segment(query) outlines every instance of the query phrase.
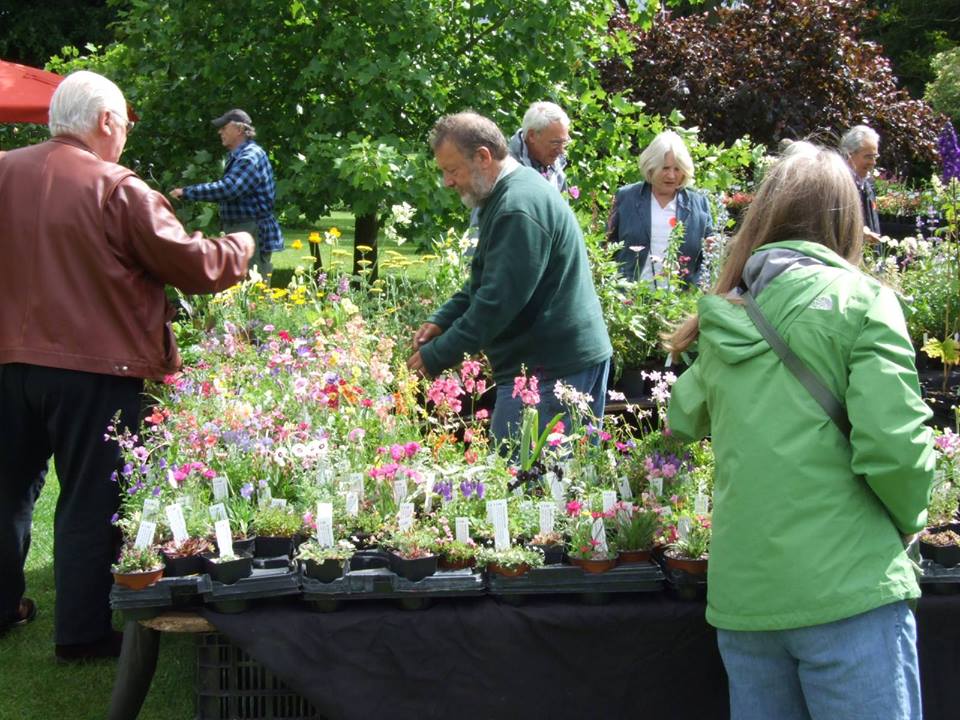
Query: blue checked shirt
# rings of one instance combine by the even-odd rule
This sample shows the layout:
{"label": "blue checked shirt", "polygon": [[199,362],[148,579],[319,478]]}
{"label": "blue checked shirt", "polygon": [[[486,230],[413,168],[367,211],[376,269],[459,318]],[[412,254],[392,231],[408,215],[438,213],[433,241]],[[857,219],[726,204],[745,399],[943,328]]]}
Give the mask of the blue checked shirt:
{"label": "blue checked shirt", "polygon": [[280,227],[273,213],[275,197],[275,181],[271,165],[265,151],[252,140],[248,140],[229,154],[223,177],[217,181],[183,187],[183,197],[189,200],[214,201],[219,203],[220,222],[224,225],[241,222],[258,222],[258,242],[262,251],[273,252],[283,250],[284,242]]}

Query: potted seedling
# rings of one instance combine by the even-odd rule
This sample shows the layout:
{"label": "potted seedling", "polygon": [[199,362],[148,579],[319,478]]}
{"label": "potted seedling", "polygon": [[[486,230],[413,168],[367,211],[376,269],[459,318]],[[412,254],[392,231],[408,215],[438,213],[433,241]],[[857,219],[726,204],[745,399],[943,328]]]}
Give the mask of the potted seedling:
{"label": "potted seedling", "polygon": [[544,563],[543,553],[538,549],[516,545],[500,550],[489,547],[481,548],[477,553],[477,564],[486,568],[488,572],[505,577],[518,577],[526,574],[532,569],[542,567]]}
{"label": "potted seedling", "polygon": [[437,544],[437,536],[426,528],[417,528],[409,530],[394,532],[386,542],[391,551],[391,567],[396,574],[409,580],[416,582],[436,572],[438,565]]}
{"label": "potted seedling", "polygon": [[316,540],[311,540],[300,546],[297,555],[305,576],[323,582],[331,582],[344,575],[346,563],[356,552],[355,546],[347,540],[341,540],[331,546],[321,546]]}
{"label": "potted seedling", "polygon": [[251,522],[256,531],[255,556],[262,558],[271,558],[283,556],[292,556],[294,548],[294,538],[304,525],[300,516],[284,507],[276,506],[264,506],[257,509],[254,514]]}
{"label": "potted seedling", "polygon": [[154,584],[162,577],[164,570],[164,563],[162,558],[156,550],[152,548],[139,549],[131,545],[127,545],[123,548],[117,561],[111,568],[115,583],[120,586],[133,590],[141,590]]}

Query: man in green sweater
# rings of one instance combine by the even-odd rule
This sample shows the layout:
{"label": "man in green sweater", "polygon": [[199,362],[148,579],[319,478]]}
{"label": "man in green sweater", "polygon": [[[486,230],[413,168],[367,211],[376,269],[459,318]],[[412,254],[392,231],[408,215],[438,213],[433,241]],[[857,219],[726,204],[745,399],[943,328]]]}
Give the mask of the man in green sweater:
{"label": "man in green sweater", "polygon": [[498,393],[490,431],[496,440],[505,439],[518,424],[522,408],[520,396],[514,397],[514,378],[521,374],[521,366],[540,380],[540,422],[568,409],[552,392],[557,379],[590,397],[591,413],[602,418],[611,348],[591,274],[581,230],[574,215],[559,193],[535,171],[519,165],[509,154],[504,136],[492,121],[475,113],[465,112],[441,118],[431,132],[430,143],[446,187],[455,189],[467,207],[479,207],[479,240],[467,283],[418,329],[408,367],[430,377],[460,363],[465,356],[485,351],[493,368]]}

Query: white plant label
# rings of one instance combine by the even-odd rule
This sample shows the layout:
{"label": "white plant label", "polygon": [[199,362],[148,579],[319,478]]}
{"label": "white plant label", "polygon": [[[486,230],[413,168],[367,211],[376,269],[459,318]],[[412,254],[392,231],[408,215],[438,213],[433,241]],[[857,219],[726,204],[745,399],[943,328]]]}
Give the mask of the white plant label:
{"label": "white plant label", "polygon": [[316,479],[316,484],[321,486],[324,485],[329,484],[333,476],[331,469],[325,465],[320,465],[317,470]]}
{"label": "white plant label", "polygon": [[657,496],[663,495],[663,477],[650,478],[650,488],[653,493]]}
{"label": "white plant label", "polygon": [[556,509],[555,503],[547,502],[539,502],[539,526],[541,535],[554,532]]}
{"label": "white plant label", "polygon": [[222,476],[216,476],[212,482],[213,496],[215,501],[221,501],[227,498],[229,493],[228,482],[227,478]]}
{"label": "white plant label", "polygon": [[455,538],[457,542],[468,543],[470,539],[469,524],[469,518],[465,517],[455,517]]}
{"label": "white plant label", "polygon": [[703,493],[698,493],[695,498],[694,509],[695,514],[700,515],[705,515],[709,513],[709,497]]}
{"label": "white plant label", "polygon": [[401,478],[393,480],[393,496],[396,504],[401,504],[407,496],[408,492],[407,482],[405,478]]}
{"label": "white plant label", "polygon": [[194,503],[194,497],[190,494],[182,494],[179,503],[183,508],[189,509],[193,507]]}
{"label": "white plant label", "polygon": [[182,508],[178,503],[166,506],[165,511],[175,542],[179,544],[183,542],[189,538],[184,517]]}
{"label": "white plant label", "polygon": [[588,465],[583,467],[581,473],[583,479],[586,484],[594,484],[596,480],[596,469],[593,465]]}
{"label": "white plant label", "polygon": [[230,527],[229,520],[225,519],[215,521],[215,529],[219,554],[220,558],[234,555],[234,551],[232,543],[232,535]]}
{"label": "white plant label", "polygon": [[591,531],[592,538],[596,541],[595,549],[599,552],[606,553],[608,550],[605,525],[602,518],[597,518],[593,520]]}
{"label": "white plant label", "polygon": [[333,513],[332,504],[328,502],[317,502],[317,509],[316,523],[317,527],[317,539],[319,544],[323,547],[329,547],[334,544],[333,529]]}
{"label": "white plant label", "polygon": [[398,523],[398,527],[400,531],[406,531],[412,528],[414,520],[414,503],[405,502],[399,504]]}
{"label": "white plant label", "polygon": [[135,541],[135,548],[142,550],[146,549],[153,544],[156,528],[156,522],[145,520],[140,523]]}
{"label": "white plant label", "polygon": [[494,544],[496,550],[505,550],[509,548],[510,544],[507,503],[506,499],[499,499],[487,501],[487,509],[488,517],[494,528]]}
{"label": "white plant label", "polygon": [[692,527],[692,520],[688,517],[681,517],[678,522],[677,529],[680,541],[686,541],[687,538]]}
{"label": "white plant label", "polygon": [[556,473],[552,471],[548,471],[543,475],[543,479],[547,487],[551,487],[557,479]]}
{"label": "white plant label", "polygon": [[287,500],[282,498],[272,498],[270,502],[270,507],[274,507],[284,509],[287,507]]}
{"label": "white plant label", "polygon": [[558,507],[563,510],[565,506],[565,496],[563,484],[554,477],[551,483],[550,488],[551,496]]}
{"label": "white plant label", "polygon": [[141,519],[144,521],[151,520],[155,520],[159,513],[161,505],[159,500],[155,498],[146,498],[144,501]]}
{"label": "white plant label", "polygon": [[617,491],[609,490],[607,491],[603,491],[602,496],[602,508],[604,513],[608,513],[616,505],[617,499]]}
{"label": "white plant label", "polygon": [[351,490],[355,491],[361,501],[364,499],[364,476],[362,472],[355,472],[350,474]]}
{"label": "white plant label", "polygon": [[633,498],[631,486],[627,477],[620,477],[618,486],[621,498],[625,501],[631,501]]}
{"label": "white plant label", "polygon": [[359,496],[357,492],[353,490],[346,492],[345,503],[346,501],[346,511],[349,516],[357,516],[359,513]]}
{"label": "white plant label", "polygon": [[258,505],[261,507],[266,507],[271,505],[272,498],[272,494],[271,490],[268,486],[260,489],[258,493]]}
{"label": "white plant label", "polygon": [[424,512],[428,514],[432,511],[433,492],[435,481],[435,476],[431,473],[426,476],[424,485],[425,491]]}
{"label": "white plant label", "polygon": [[209,506],[208,510],[211,518],[215,523],[218,521],[227,520],[228,517],[225,505],[221,502]]}

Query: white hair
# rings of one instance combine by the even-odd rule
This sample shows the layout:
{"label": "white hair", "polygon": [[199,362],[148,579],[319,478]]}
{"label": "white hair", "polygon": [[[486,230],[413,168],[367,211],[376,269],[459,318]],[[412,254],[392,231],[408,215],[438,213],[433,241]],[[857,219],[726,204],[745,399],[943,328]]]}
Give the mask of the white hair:
{"label": "white hair", "polygon": [[693,184],[695,168],[689,152],[683,140],[676,132],[667,130],[658,134],[641,154],[638,161],[641,172],[648,183],[653,181],[654,175],[662,167],[666,154],[672,152],[677,165],[685,177],[680,187],[688,187]]}
{"label": "white hair", "polygon": [[847,159],[854,153],[860,150],[865,141],[872,141],[878,148],[880,139],[878,133],[868,126],[864,125],[858,125],[847,130],[841,138],[839,147],[842,154]]}
{"label": "white hair", "polygon": [[532,130],[539,133],[555,122],[560,122],[565,129],[569,129],[570,121],[564,110],[554,103],[546,101],[539,101],[532,104],[524,115],[521,128],[524,132]]}
{"label": "white hair", "polygon": [[125,121],[127,120],[127,104],[121,91],[112,81],[101,75],[88,71],[77,71],[67,76],[58,86],[52,97],[49,110],[49,131],[52,136],[68,134],[73,135],[83,135],[93,130],[96,126],[99,113],[104,110],[115,112]]}

